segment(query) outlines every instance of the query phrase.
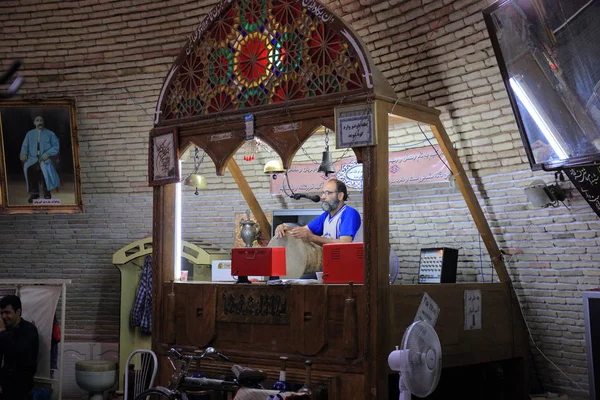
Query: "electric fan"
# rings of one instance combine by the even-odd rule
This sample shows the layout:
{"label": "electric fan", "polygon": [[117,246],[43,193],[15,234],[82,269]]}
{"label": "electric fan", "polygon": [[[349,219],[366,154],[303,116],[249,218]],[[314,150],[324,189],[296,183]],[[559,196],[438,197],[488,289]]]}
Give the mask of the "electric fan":
{"label": "electric fan", "polygon": [[434,329],[429,323],[422,321],[416,321],[407,328],[403,336],[401,349],[397,348],[388,355],[388,363],[391,369],[399,373],[399,400],[411,400],[411,394],[422,398],[427,396],[433,392],[438,384],[441,373],[441,347],[439,339]]}

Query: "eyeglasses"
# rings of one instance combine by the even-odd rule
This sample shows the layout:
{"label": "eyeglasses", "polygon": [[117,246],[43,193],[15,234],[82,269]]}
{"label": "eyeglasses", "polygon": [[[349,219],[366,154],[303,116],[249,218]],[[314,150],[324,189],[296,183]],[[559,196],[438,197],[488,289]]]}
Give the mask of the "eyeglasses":
{"label": "eyeglasses", "polygon": [[337,191],[330,191],[326,190],[321,192],[321,196],[328,196],[334,193],[340,193]]}

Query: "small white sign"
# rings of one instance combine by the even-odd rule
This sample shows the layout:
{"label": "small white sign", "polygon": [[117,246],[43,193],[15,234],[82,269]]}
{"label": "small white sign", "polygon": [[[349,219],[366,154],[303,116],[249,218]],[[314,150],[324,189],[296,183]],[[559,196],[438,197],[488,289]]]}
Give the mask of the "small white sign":
{"label": "small white sign", "polygon": [[482,309],[481,294],[481,290],[464,290],[464,317],[465,315],[464,324],[464,329],[469,330],[482,329],[481,316]]}
{"label": "small white sign", "polygon": [[213,260],[212,263],[211,273],[212,275],[212,281],[235,281],[235,278],[231,276],[231,260]]}
{"label": "small white sign", "polygon": [[227,133],[215,134],[210,136],[209,139],[210,142],[220,141],[225,140],[232,139],[233,137],[233,133],[231,132],[225,132]]}
{"label": "small white sign", "polygon": [[32,204],[40,205],[51,204],[61,204],[61,200],[59,199],[34,199]]}
{"label": "small white sign", "polygon": [[374,110],[373,103],[355,106],[335,107],[335,114],[336,140],[336,149],[376,145]]}
{"label": "small white sign", "polygon": [[439,315],[440,309],[439,307],[427,293],[425,292],[416,314],[414,321],[424,321],[435,327],[436,322]]}
{"label": "small white sign", "polygon": [[279,133],[297,130],[303,125],[299,122],[295,122],[297,123],[292,123],[275,126],[272,128],[272,132],[275,133]]}
{"label": "small white sign", "polygon": [[244,116],[245,122],[245,134],[246,140],[253,140],[254,138],[254,117],[252,114],[248,114]]}

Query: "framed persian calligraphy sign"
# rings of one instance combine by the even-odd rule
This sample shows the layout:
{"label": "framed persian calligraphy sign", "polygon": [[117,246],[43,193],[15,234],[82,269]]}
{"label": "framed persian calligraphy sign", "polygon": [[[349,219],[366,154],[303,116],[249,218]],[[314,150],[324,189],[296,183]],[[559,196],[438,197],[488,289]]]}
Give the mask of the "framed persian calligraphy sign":
{"label": "framed persian calligraphy sign", "polygon": [[12,214],[57,213],[78,213],[83,211],[81,191],[78,139],[76,126],[75,103],[74,99],[36,99],[27,101],[10,101],[0,102],[0,212]]}
{"label": "framed persian calligraphy sign", "polygon": [[177,129],[173,128],[165,131],[152,131],[150,135],[148,169],[149,167],[148,177],[150,186],[155,186],[180,182],[179,156],[177,134]]}
{"label": "framed persian calligraphy sign", "polygon": [[374,109],[374,103],[367,103],[359,105],[336,107],[335,110],[336,149],[355,147],[361,147],[375,145],[376,143]]}
{"label": "framed persian calligraphy sign", "polygon": [[567,176],[580,193],[584,199],[600,218],[600,165],[589,165],[591,166],[586,166],[571,168],[565,168],[564,170]]}
{"label": "framed persian calligraphy sign", "polygon": [[254,287],[244,287],[238,285],[224,288],[219,287],[217,294],[217,313],[216,317],[217,321],[226,322],[252,323],[271,324],[289,324],[291,320],[291,291],[290,287]]}

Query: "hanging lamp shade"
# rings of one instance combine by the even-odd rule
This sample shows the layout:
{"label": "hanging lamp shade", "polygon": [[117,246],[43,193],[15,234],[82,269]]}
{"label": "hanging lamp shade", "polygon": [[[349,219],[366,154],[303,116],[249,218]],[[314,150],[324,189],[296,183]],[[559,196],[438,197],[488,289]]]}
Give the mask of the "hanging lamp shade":
{"label": "hanging lamp shade", "polygon": [[325,128],[325,148],[322,154],[322,160],[319,166],[318,171],[324,173],[326,177],[331,173],[335,173],[335,167],[333,162],[331,153],[329,150],[329,129]]}
{"label": "hanging lamp shade", "polygon": [[327,175],[331,173],[335,173],[335,168],[332,160],[331,153],[329,150],[328,145],[322,155],[322,160],[319,166],[318,171],[324,173],[326,177]]}
{"label": "hanging lamp shade", "polygon": [[206,153],[203,153],[201,160],[199,154],[199,148],[196,146],[194,154],[194,169],[192,173],[186,177],[184,181],[184,185],[187,186],[195,187],[195,191],[194,194],[197,195],[199,194],[198,189],[204,189],[207,187],[207,183],[205,177],[201,175],[198,171]]}
{"label": "hanging lamp shade", "polygon": [[281,160],[279,159],[274,159],[267,162],[264,167],[263,172],[266,174],[281,173],[285,172],[285,169]]}
{"label": "hanging lamp shade", "polygon": [[197,173],[191,173],[184,181],[184,185],[198,188],[199,189],[203,189],[207,187],[207,183],[205,177]]}

